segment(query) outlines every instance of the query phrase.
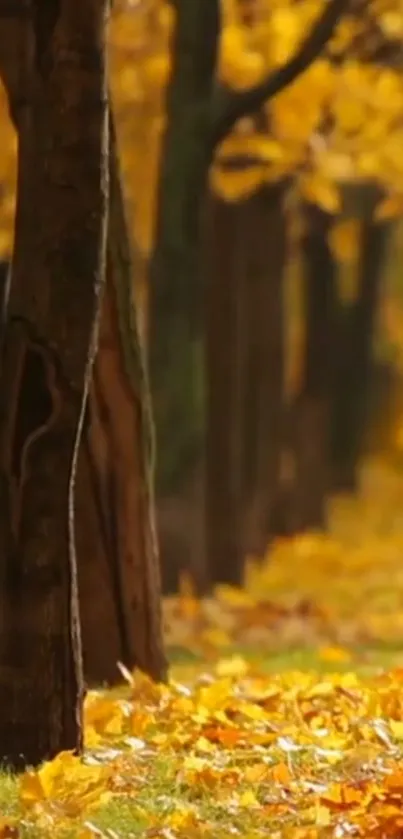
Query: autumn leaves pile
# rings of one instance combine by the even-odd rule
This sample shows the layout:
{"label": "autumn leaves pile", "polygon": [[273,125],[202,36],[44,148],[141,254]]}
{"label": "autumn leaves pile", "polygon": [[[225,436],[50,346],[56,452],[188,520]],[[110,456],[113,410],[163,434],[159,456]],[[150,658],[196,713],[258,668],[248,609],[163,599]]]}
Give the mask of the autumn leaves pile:
{"label": "autumn leaves pile", "polygon": [[299,839],[343,835],[348,825],[349,835],[402,836],[403,776],[401,765],[403,742],[403,670],[396,670],[363,682],[353,672],[322,677],[302,672],[267,677],[240,658],[221,659],[209,675],[200,673],[190,689],[174,682],[168,687],[158,687],[141,677],[136,678],[121,699],[91,694],[86,708],[87,756],[85,764],[66,752],[34,773],[25,773],[20,782],[20,803],[24,822],[40,826],[43,836],[55,834],[55,830],[75,826],[81,839],[112,836],[97,827],[111,803],[129,806],[136,835],[155,837],[189,837],[245,835],[252,839],[266,835]]}

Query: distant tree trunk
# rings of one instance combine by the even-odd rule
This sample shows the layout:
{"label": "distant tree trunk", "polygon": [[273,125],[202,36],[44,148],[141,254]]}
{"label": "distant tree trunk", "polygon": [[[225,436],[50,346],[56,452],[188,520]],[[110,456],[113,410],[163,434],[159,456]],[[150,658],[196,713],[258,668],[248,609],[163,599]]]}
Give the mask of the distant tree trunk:
{"label": "distant tree trunk", "polygon": [[357,484],[357,469],[363,448],[366,427],[370,380],[373,361],[373,350],[374,332],[383,272],[390,233],[390,225],[365,220],[362,226],[357,297],[352,304],[339,307],[339,316],[334,387],[332,397],[330,437],[331,467],[331,489],[338,491],[355,491]]}
{"label": "distant tree trunk", "polygon": [[328,232],[331,218],[321,210],[312,206],[306,208],[307,226],[302,245],[303,290],[305,305],[305,344],[301,387],[292,410],[292,432],[295,463],[295,481],[291,528],[296,531],[326,527],[326,504],[329,481],[329,458],[328,443],[330,400],[333,377],[335,327],[334,323],[337,303],[335,265],[328,243]]}
{"label": "distant tree trunk", "polygon": [[90,371],[95,347],[94,328],[104,270],[107,187],[107,119],[105,57],[105,4],[96,0],[62,0],[50,8],[38,0],[32,6],[32,17],[26,26],[27,43],[31,44],[28,87],[20,121],[18,192],[15,250],[1,370],[0,473],[0,550],[1,564],[0,607],[0,745],[2,761],[12,766],[36,764],[64,749],[81,750],[82,670],[74,537],[74,503],[75,468]]}
{"label": "distant tree trunk", "polygon": [[99,345],[94,367],[88,407],[88,419],[80,453],[77,487],[77,535],[80,601],[85,677],[91,683],[120,681],[117,662],[121,661],[129,668],[139,667],[156,679],[163,679],[167,671],[162,642],[159,565],[155,525],[153,489],[152,421],[148,385],[137,325],[132,291],[133,268],[113,125],[111,126],[110,193],[106,288],[101,311]]}
{"label": "distant tree trunk", "polygon": [[209,246],[211,250],[211,264],[208,269],[207,348],[207,378],[208,384],[206,493],[208,554],[211,580],[239,584],[242,580],[244,559],[248,552],[262,557],[269,538],[272,510],[278,483],[283,424],[284,349],[282,283],[285,258],[285,220],[281,208],[284,187],[279,185],[261,190],[241,204],[228,204],[218,199],[212,201],[209,228]]}
{"label": "distant tree trunk", "polygon": [[[165,502],[173,497],[184,513],[176,517],[185,532],[171,535],[160,527],[160,539],[163,568],[169,560],[169,539],[183,554],[176,560],[179,566],[196,567],[201,558],[192,556],[193,548],[199,544],[203,528],[203,504],[197,474],[202,469],[204,441],[203,300],[202,276],[199,267],[200,245],[200,217],[207,181],[210,150],[207,140],[210,134],[210,108],[215,69],[219,19],[218,3],[180,1],[176,5],[176,26],[172,51],[173,66],[167,97],[167,128],[163,145],[155,236],[150,273],[148,339],[152,394],[154,407],[157,439],[157,499],[161,523],[169,517],[163,515]],[[190,527],[188,497],[195,492],[195,508]]]}
{"label": "distant tree trunk", "polygon": [[245,260],[246,250],[245,233],[240,224],[242,208],[237,204],[229,203],[211,196],[208,217],[207,244],[210,256],[207,270],[206,351],[207,394],[206,479],[206,530],[210,581],[241,584],[243,571],[242,524],[243,387],[243,372],[245,329]]}
{"label": "distant tree trunk", "polygon": [[247,359],[245,371],[245,388],[243,396],[244,424],[244,478],[243,482],[245,517],[244,552],[262,557],[275,527],[275,509],[280,477],[280,462],[284,436],[285,407],[284,402],[284,354],[285,350],[284,275],[287,243],[286,238],[286,219],[283,209],[284,183],[263,188],[245,205],[243,226],[248,250],[245,305],[247,314]]}

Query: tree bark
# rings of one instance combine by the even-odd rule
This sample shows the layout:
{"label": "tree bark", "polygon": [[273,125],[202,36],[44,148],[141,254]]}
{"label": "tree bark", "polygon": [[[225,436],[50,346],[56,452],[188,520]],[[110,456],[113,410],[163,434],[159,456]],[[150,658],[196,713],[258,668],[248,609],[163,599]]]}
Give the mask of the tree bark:
{"label": "tree bark", "polygon": [[363,448],[366,427],[370,380],[373,363],[373,350],[374,332],[383,272],[390,235],[390,225],[375,223],[365,220],[362,225],[357,297],[352,304],[339,307],[339,317],[335,374],[330,421],[331,489],[338,491],[356,491],[359,461]]}
{"label": "tree bark", "polygon": [[162,641],[159,564],[155,527],[153,488],[152,423],[148,385],[138,333],[132,290],[133,267],[114,133],[111,129],[110,190],[106,290],[102,305],[98,351],[93,370],[86,432],[80,454],[80,479],[77,484],[79,583],[85,675],[88,681],[112,683],[120,679],[117,662],[122,661],[128,669],[137,666],[157,680],[165,679],[166,667]]}
{"label": "tree bark", "polygon": [[[158,560],[155,537],[151,440],[152,428],[148,386],[130,291],[134,271],[121,187],[113,119],[110,134],[110,195],[108,237],[107,287],[101,310],[101,340],[95,361],[93,379],[79,459],[76,486],[79,589],[84,659],[84,674],[87,684],[114,683],[122,678],[116,662],[122,661],[129,669],[138,665],[156,678],[162,678],[166,672],[161,639]],[[22,18],[7,18],[7,37],[0,40],[0,72],[7,88],[11,112],[16,130],[23,105]],[[123,452],[116,421],[117,417],[135,432],[133,445]],[[2,299],[7,300],[9,270],[6,264],[1,275]],[[129,598],[138,603],[134,591],[139,593],[139,609],[130,608]],[[122,503],[131,490],[134,494],[130,502]],[[117,460],[126,465],[127,473],[117,466]],[[123,294],[123,305],[117,305],[117,298]],[[108,371],[116,372],[109,384]],[[139,417],[135,424],[132,416],[138,412]],[[130,546],[135,546],[133,558]]]}
{"label": "tree bark", "polygon": [[95,346],[95,324],[104,269],[107,193],[107,113],[105,59],[105,5],[97,0],[61,0],[50,7],[39,0],[32,5],[32,19],[26,28],[29,81],[26,104],[21,110],[15,252],[2,358],[0,437],[0,551],[1,563],[0,612],[0,739],[2,760],[12,766],[36,764],[64,749],[80,750],[83,687],[74,536],[74,491],[76,464],[89,377]]}
{"label": "tree bark", "polygon": [[292,431],[295,462],[295,481],[291,528],[295,531],[326,527],[326,504],[329,481],[329,422],[330,396],[333,383],[333,371],[335,344],[335,320],[337,300],[335,265],[328,243],[328,230],[332,219],[318,207],[306,207],[307,226],[302,245],[303,291],[306,309],[305,314],[305,342],[301,389],[293,406]]}

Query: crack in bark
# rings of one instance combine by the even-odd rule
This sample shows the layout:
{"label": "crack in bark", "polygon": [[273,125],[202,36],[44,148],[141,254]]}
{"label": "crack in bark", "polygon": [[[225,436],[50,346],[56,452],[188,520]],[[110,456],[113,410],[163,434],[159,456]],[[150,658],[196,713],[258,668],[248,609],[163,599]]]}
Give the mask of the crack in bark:
{"label": "crack in bark", "polygon": [[[38,439],[47,433],[58,417],[62,398],[62,385],[56,361],[50,348],[43,346],[32,336],[29,324],[16,320],[7,326],[8,352],[13,361],[9,366],[12,376],[4,391],[7,395],[7,414],[2,443],[2,455],[3,477],[9,476],[10,495],[8,499],[10,535],[14,548],[12,552],[15,556],[18,543],[21,515],[21,502],[25,481],[29,473],[29,454]],[[13,574],[18,570],[13,567]]]}

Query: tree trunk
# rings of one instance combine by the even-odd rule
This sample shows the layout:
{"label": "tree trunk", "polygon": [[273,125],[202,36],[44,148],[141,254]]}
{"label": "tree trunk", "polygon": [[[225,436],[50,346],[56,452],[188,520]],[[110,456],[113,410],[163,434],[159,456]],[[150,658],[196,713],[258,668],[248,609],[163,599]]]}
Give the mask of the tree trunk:
{"label": "tree trunk", "polygon": [[159,565],[155,530],[152,463],[152,423],[148,387],[137,327],[132,290],[133,269],[113,127],[111,133],[109,218],[106,291],[102,306],[98,352],[94,364],[86,432],[80,454],[80,479],[77,483],[78,541],[80,599],[85,674],[88,681],[109,683],[119,680],[118,660],[130,668],[139,667],[156,679],[165,679],[166,667],[162,642]]}
{"label": "tree trunk", "polygon": [[352,304],[340,307],[335,375],[332,403],[330,444],[331,448],[331,489],[338,491],[355,491],[357,484],[357,470],[363,446],[366,427],[368,395],[373,358],[373,348],[374,332],[382,278],[390,233],[390,225],[364,221],[362,226],[357,297]]}
{"label": "tree trunk", "polygon": [[39,0],[32,7],[32,26],[25,32],[33,48],[29,68],[29,87],[19,121],[19,169],[15,251],[1,371],[0,474],[0,554],[1,558],[0,615],[0,739],[2,760],[13,766],[36,764],[64,749],[81,749],[82,669],[74,538],[74,490],[76,462],[95,340],[94,327],[104,269],[107,185],[107,137],[104,34],[105,6],[98,0],[62,0],[51,9]]}
{"label": "tree trunk", "polygon": [[207,435],[207,485],[206,492],[208,553],[211,579],[218,582],[241,584],[245,556],[249,553],[262,556],[269,540],[272,513],[278,485],[283,425],[284,351],[282,282],[286,247],[286,224],[281,209],[284,187],[280,185],[261,190],[242,204],[228,204],[216,198],[212,204],[209,231],[211,262],[208,272],[207,349],[208,408]]}
{"label": "tree trunk", "polygon": [[331,218],[321,210],[312,206],[306,209],[307,227],[302,246],[303,291],[306,309],[305,314],[305,345],[301,389],[293,407],[292,430],[295,464],[295,488],[292,513],[292,530],[298,531],[326,527],[326,508],[329,460],[328,443],[329,402],[333,380],[333,368],[335,333],[334,322],[337,304],[336,291],[335,266],[328,244],[328,232]]}
{"label": "tree trunk", "polygon": [[207,277],[206,352],[207,391],[206,486],[206,528],[209,577],[210,581],[238,585],[242,582],[243,564],[242,539],[242,471],[243,439],[243,370],[245,330],[245,302],[246,244],[241,224],[242,206],[225,202],[212,196],[209,207],[207,244],[210,257],[206,272]]}
{"label": "tree trunk", "polygon": [[284,352],[285,348],[284,289],[284,274],[287,244],[286,235],[286,221],[282,206],[285,188],[283,183],[263,188],[244,206],[244,224],[247,252],[246,300],[248,345],[243,404],[245,415],[244,442],[244,504],[246,512],[244,540],[244,552],[259,557],[263,556],[275,526],[275,507],[279,485],[285,414],[284,399]]}
{"label": "tree trunk", "polygon": [[[139,665],[156,678],[162,678],[165,672],[161,638],[158,563],[154,532],[154,510],[152,494],[152,457],[145,441],[152,433],[148,388],[130,293],[134,273],[120,181],[114,127],[112,122],[110,136],[110,196],[108,242],[107,287],[101,310],[101,341],[95,362],[94,379],[99,384],[90,388],[86,425],[80,450],[76,486],[79,589],[80,599],[85,680],[91,684],[112,683],[122,678],[116,663],[121,660],[129,669]],[[17,131],[23,92],[23,80],[21,76],[21,19],[9,18],[7,37],[0,40],[0,70],[7,87],[11,113]],[[124,417],[128,428],[135,425],[133,415],[139,413],[135,443],[122,453],[116,419]],[[7,299],[8,265],[0,275],[3,297]],[[110,386],[106,380],[104,371],[114,369],[117,374]],[[138,611],[130,606],[130,597],[135,602],[140,592]],[[124,296],[118,317],[115,299]],[[121,502],[130,492],[134,492],[130,504]],[[136,546],[134,558],[126,548],[126,544]],[[117,466],[117,458],[126,465],[127,473]],[[144,465],[136,453],[144,454]]]}
{"label": "tree trunk", "polygon": [[[214,80],[219,23],[218,4],[201,0],[191,3],[185,0],[176,3],[176,26],[173,46],[171,79],[167,96],[167,127],[162,152],[155,236],[150,272],[148,339],[152,394],[155,415],[157,444],[157,499],[162,521],[165,500],[174,498],[184,513],[178,517],[184,532],[176,534],[178,549],[182,544],[182,556],[177,560],[179,565],[195,567],[201,558],[192,556],[193,546],[201,541],[203,522],[203,508],[200,491],[195,492],[195,507],[192,524],[198,532],[190,534],[188,520],[188,497],[191,489],[202,483],[196,478],[202,467],[204,443],[203,299],[202,277],[199,269],[201,209],[205,194],[211,150],[208,141],[210,134],[211,99]],[[163,568],[169,560],[168,534],[160,528],[160,539]]]}

